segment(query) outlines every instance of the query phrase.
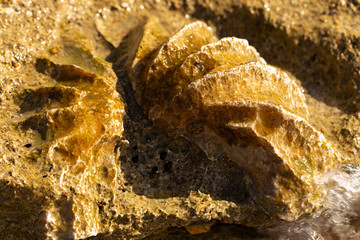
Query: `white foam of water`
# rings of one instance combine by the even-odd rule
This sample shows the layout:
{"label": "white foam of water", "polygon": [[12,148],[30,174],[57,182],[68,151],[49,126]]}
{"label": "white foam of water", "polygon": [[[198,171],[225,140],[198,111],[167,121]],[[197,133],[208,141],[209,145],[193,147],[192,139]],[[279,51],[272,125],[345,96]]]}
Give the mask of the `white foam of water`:
{"label": "white foam of water", "polygon": [[324,188],[326,194],[324,200],[324,209],[316,213],[311,217],[302,219],[291,223],[282,223],[266,230],[266,233],[269,234],[271,239],[288,240],[356,240],[360,239],[360,170],[354,164],[348,164],[341,170],[333,171],[321,178],[319,182]]}

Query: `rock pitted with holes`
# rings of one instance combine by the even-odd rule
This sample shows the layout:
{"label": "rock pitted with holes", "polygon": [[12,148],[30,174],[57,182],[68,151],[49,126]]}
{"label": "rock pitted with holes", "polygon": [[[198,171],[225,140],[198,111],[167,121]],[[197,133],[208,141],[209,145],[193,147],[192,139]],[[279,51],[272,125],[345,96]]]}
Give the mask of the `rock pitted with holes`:
{"label": "rock pitted with holes", "polygon": [[211,28],[201,21],[189,24],[171,36],[155,21],[149,21],[142,28],[142,39],[129,38],[129,40],[138,44],[129,49],[126,55],[127,61],[126,69],[132,83],[138,102],[157,128],[168,133],[181,135],[198,145],[207,155],[209,159],[218,159],[222,157],[228,157],[244,169],[246,173],[245,181],[255,203],[259,205],[270,215],[293,221],[302,214],[311,212],[321,204],[321,190],[317,189],[317,178],[340,163],[341,158],[331,144],[326,141],[322,133],[313,128],[308,121],[308,112],[305,97],[296,82],[281,70],[267,64],[246,40],[230,37],[217,41]]}

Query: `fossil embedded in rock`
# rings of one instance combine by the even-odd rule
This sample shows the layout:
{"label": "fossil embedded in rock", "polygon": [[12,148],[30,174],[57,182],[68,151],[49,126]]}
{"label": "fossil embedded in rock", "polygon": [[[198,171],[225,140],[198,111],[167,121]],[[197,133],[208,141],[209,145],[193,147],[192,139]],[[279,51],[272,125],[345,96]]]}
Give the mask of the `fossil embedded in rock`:
{"label": "fossil embedded in rock", "polygon": [[[148,41],[149,34],[144,34],[139,44],[138,52],[128,59],[127,70],[134,87],[138,101],[159,129],[177,133],[189,139],[201,147],[210,159],[216,159],[225,154],[246,171],[246,182],[255,202],[271,215],[286,219],[295,219],[304,213],[308,213],[319,206],[321,193],[316,184],[317,177],[340,163],[341,159],[330,143],[325,140],[323,134],[313,128],[307,121],[308,113],[305,98],[299,86],[284,72],[267,64],[245,39],[225,38],[216,42],[212,30],[204,23],[199,21],[188,25],[160,44],[152,39]],[[143,32],[151,32],[150,24],[144,24]],[[150,43],[144,50],[145,43]]]}
{"label": "fossil embedded in rock", "polygon": [[[131,33],[128,41],[131,46],[124,55],[128,59],[127,69],[132,79],[132,84],[135,90],[138,101],[146,108],[150,107],[148,100],[149,98],[156,99],[160,102],[163,96],[161,95],[164,89],[169,89],[173,87],[167,85],[172,83],[165,80],[171,75],[176,67],[183,62],[188,55],[198,52],[202,46],[215,41],[216,40],[211,29],[203,22],[198,21],[188,25],[181,29],[177,35],[170,37],[168,32],[155,20],[151,19],[147,23],[140,26],[133,35]],[[144,37],[139,39],[139,35]],[[135,43],[138,42],[138,48]],[[165,39],[165,43],[162,43]],[[122,48],[120,51],[124,51]]]}
{"label": "fossil embedded in rock", "polygon": [[[115,188],[117,173],[115,149],[123,133],[123,119],[124,105],[115,89],[116,83],[116,78],[111,71],[107,71],[108,67],[93,57],[88,49],[83,50],[72,45],[73,49],[70,54],[65,53],[62,59],[49,60],[45,58],[38,58],[34,67],[48,79],[48,85],[35,89],[27,89],[23,95],[23,102],[20,106],[20,111],[25,119],[18,122],[19,127],[26,131],[39,133],[32,146],[39,151],[35,157],[30,154],[32,160],[36,161],[46,169],[50,166],[54,174],[46,178],[52,183],[54,193],[58,195],[53,207],[47,210],[47,214],[53,218],[52,223],[55,229],[59,228],[60,239],[62,232],[71,231],[75,238],[83,238],[104,230],[100,230],[105,226],[97,222],[100,216],[97,200],[100,196],[98,188],[103,185],[110,189]],[[64,206],[60,205],[65,201],[67,208],[66,213],[62,213]],[[72,63],[72,57],[76,58],[76,65]]]}
{"label": "fossil embedded in rock", "polygon": [[62,165],[71,165],[71,170],[81,172],[90,164],[94,161],[100,161],[101,157],[104,153],[102,147],[115,136],[120,136],[122,131],[122,122],[123,104],[117,95],[113,84],[110,84],[105,77],[101,77],[93,73],[87,72],[79,67],[74,65],[68,65],[56,64],[46,59],[38,59],[36,65],[38,70],[43,73],[52,77],[56,82],[54,86],[44,87],[33,90],[27,90],[24,101],[20,107],[22,112],[34,112],[21,124],[24,129],[33,129],[39,132],[44,142],[44,146],[47,146],[50,159],[62,162]]}

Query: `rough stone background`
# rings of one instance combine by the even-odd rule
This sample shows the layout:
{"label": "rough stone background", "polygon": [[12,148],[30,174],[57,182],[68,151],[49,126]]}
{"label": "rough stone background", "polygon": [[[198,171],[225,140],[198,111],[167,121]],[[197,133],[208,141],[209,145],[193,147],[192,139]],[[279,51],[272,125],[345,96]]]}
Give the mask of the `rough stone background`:
{"label": "rough stone background", "polygon": [[[52,49],[60,47],[61,26],[66,25],[76,27],[86,34],[94,46],[95,52],[99,57],[111,61],[114,53],[125,35],[137,22],[140,14],[153,14],[161,16],[162,21],[177,21],[182,25],[195,19],[204,20],[215,29],[218,37],[233,36],[247,39],[268,63],[283,69],[295,77],[305,90],[310,111],[310,122],[317,129],[321,130],[349,161],[357,161],[359,157],[360,139],[359,121],[360,47],[360,3],[356,0],[322,1],[290,0],[220,1],[199,0],[169,1],[148,0],[138,1],[94,0],[84,1],[60,0],[48,1],[0,0],[0,218],[0,239],[45,239],[50,236],[46,210],[52,200],[56,203],[64,220],[62,228],[52,233],[56,238],[69,239],[76,237],[71,231],[72,218],[71,214],[73,191],[52,192],[51,184],[45,175],[59,176],[61,172],[48,173],[45,165],[38,162],[29,163],[28,155],[40,154],[36,144],[34,132],[23,132],[13,126],[21,117],[18,95],[25,89],[43,86],[48,79],[36,71],[34,66],[36,58],[51,53]],[[111,189],[106,186],[99,186],[98,204],[103,228],[103,233],[88,239],[146,238],[154,239],[254,239],[256,230],[231,224],[246,222],[248,227],[261,218],[265,226],[273,221],[253,210],[247,210],[247,191],[242,182],[242,171],[226,159],[210,163],[200,150],[184,139],[165,135],[152,130],[150,123],[138,112],[125,83],[117,88],[127,105],[124,123],[124,136],[119,145],[118,167],[120,172],[116,186],[117,191],[114,197]],[[210,223],[216,223],[207,234],[191,235],[182,227],[192,224]],[[209,211],[209,206],[217,210],[215,216]]]}

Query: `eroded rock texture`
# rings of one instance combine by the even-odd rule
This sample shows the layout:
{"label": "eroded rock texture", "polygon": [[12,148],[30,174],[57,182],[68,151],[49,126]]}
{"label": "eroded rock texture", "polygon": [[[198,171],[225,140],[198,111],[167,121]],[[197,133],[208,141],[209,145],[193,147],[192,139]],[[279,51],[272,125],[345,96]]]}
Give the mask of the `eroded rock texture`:
{"label": "eroded rock texture", "polygon": [[[199,21],[189,24],[167,39],[162,41],[169,33],[158,28],[154,21],[149,21],[141,27],[143,39],[129,37],[128,42],[138,42],[122,56],[128,60],[127,69],[136,93],[137,99],[157,128],[170,134],[180,135],[195,143],[206,153],[209,159],[217,160],[227,156],[246,172],[245,180],[253,200],[272,216],[293,221],[302,214],[312,212],[320,203],[321,190],[317,189],[316,178],[342,161],[334,148],[325,139],[322,133],[314,129],[307,121],[308,112],[304,96],[299,86],[284,72],[267,64],[246,40],[234,38],[225,38],[217,41],[211,29],[204,23]],[[157,32],[153,34],[154,28]]]}
{"label": "eroded rock texture", "polygon": [[[116,146],[120,140],[123,130],[123,117],[124,105],[115,89],[116,81],[110,70],[109,65],[93,57],[88,49],[77,48],[73,42],[72,44],[74,59],[77,51],[80,56],[76,59],[72,60],[67,54],[68,60],[61,59],[52,61],[45,58],[37,58],[35,66],[38,72],[48,79],[48,86],[32,89],[27,89],[22,95],[22,102],[19,107],[25,119],[18,122],[18,127],[25,131],[36,131],[39,135],[33,146],[28,147],[34,150],[28,155],[28,161],[32,161],[47,174],[41,176],[47,184],[39,184],[50,187],[50,193],[43,192],[47,204],[38,206],[44,209],[44,234],[56,239],[67,239],[87,237],[99,232],[103,232],[106,225],[101,219],[101,203],[105,198],[102,188],[111,189],[115,187],[117,174],[116,161]],[[71,60],[77,63],[77,65],[71,64]],[[38,181],[33,178],[33,185]]]}
{"label": "eroded rock texture", "polygon": [[[32,68],[31,76],[23,74],[28,82],[42,80],[33,85],[29,84],[18,94],[17,117],[13,119],[17,138],[25,138],[17,144],[8,142],[5,147],[17,157],[16,149],[22,149],[18,158],[4,157],[1,166],[0,234],[9,234],[8,239],[77,239],[139,239],[153,235],[155,240],[164,231],[184,227],[191,234],[207,232],[216,222],[254,227],[264,227],[282,219],[293,220],[304,214],[311,212],[321,204],[321,190],[317,186],[317,178],[340,162],[340,157],[324,137],[308,123],[308,110],[301,88],[284,72],[268,65],[246,40],[231,37],[217,40],[212,29],[199,20],[180,29],[171,23],[167,25],[151,17],[139,17],[140,24],[126,35],[133,25],[128,18],[121,18],[127,30],[122,30],[124,38],[110,34],[119,44],[117,62],[112,66],[96,57],[88,36],[81,35],[78,27],[69,30],[59,29],[61,36],[54,42],[58,48],[48,47],[49,56],[40,57],[26,68]],[[115,89],[116,84],[125,102],[128,114],[124,114],[124,105]],[[105,50],[100,55],[108,59]],[[102,51],[105,47],[98,47],[96,51]],[[116,49],[109,47],[108,53]],[[181,19],[182,23],[191,19]],[[95,32],[97,39],[102,37]]]}

